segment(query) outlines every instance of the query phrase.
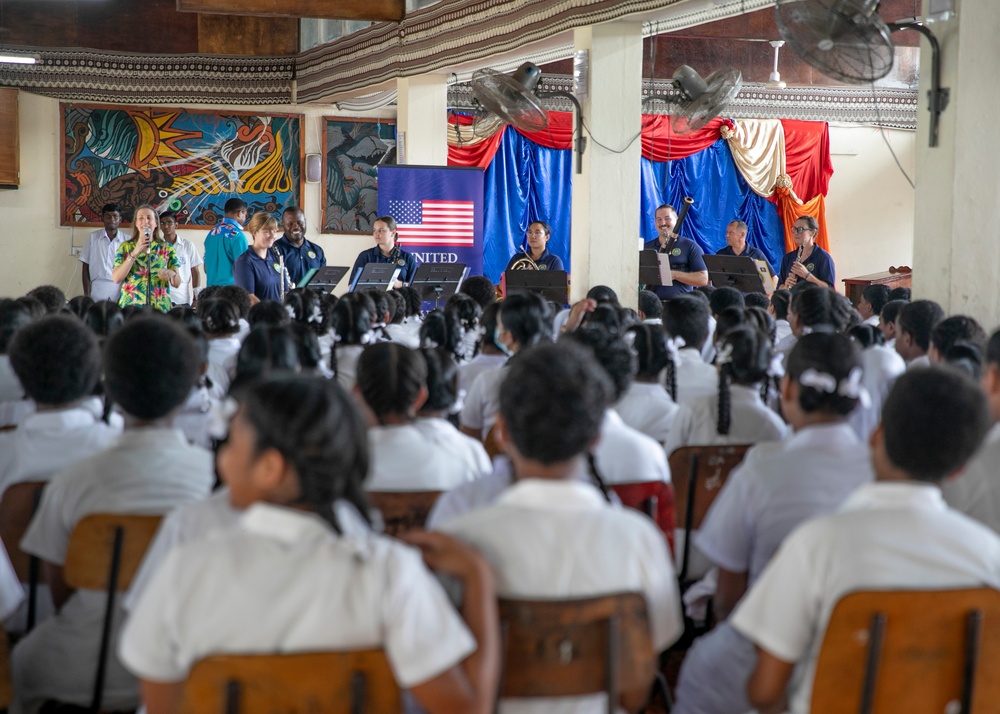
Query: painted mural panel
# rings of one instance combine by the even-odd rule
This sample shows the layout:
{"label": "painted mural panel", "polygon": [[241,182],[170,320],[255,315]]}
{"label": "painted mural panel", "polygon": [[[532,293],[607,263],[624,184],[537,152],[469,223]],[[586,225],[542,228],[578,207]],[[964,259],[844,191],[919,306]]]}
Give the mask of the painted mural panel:
{"label": "painted mural panel", "polygon": [[377,169],[380,164],[395,162],[396,130],[394,119],[358,119],[326,117],[324,123],[323,233],[370,233],[374,220],[378,217],[377,182]]}

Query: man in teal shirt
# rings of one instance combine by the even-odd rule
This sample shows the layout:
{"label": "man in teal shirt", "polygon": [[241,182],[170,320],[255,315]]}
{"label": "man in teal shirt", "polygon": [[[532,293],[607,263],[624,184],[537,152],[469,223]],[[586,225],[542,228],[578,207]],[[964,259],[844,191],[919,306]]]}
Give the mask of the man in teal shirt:
{"label": "man in teal shirt", "polygon": [[205,240],[205,254],[206,284],[209,286],[234,284],[233,265],[237,258],[247,250],[249,242],[241,229],[247,218],[247,203],[239,198],[230,198],[225,205],[225,217],[210,231]]}

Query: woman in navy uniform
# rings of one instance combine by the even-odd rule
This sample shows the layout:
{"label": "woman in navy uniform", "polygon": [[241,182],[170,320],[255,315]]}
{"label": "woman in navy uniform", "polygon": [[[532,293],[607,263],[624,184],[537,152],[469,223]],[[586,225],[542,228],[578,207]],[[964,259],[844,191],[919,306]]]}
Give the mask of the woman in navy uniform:
{"label": "woman in navy uniform", "polygon": [[505,270],[565,270],[563,263],[559,256],[550,253],[547,249],[547,244],[550,238],[551,230],[547,223],[540,221],[530,223],[526,232],[526,249],[514,255],[510,260]]}
{"label": "woman in navy uniform", "polygon": [[395,220],[390,216],[380,216],[373,222],[373,234],[376,244],[374,248],[361,252],[355,262],[352,273],[352,279],[356,279],[360,272],[366,264],[374,262],[379,263],[394,263],[402,269],[392,288],[398,288],[410,283],[416,271],[416,260],[412,254],[402,250],[396,243],[397,239],[397,226]]}
{"label": "woman in navy uniform", "polygon": [[835,265],[829,253],[815,244],[819,225],[815,218],[808,216],[801,216],[795,222],[793,229],[793,236],[798,248],[788,253],[783,257],[779,273],[779,283],[781,288],[790,289],[798,284],[807,282],[822,287],[835,287]]}

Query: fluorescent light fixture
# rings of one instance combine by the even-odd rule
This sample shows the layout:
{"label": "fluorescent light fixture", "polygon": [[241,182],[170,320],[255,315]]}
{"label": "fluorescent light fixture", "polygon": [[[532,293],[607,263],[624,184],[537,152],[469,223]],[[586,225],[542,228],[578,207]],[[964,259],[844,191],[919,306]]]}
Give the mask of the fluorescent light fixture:
{"label": "fluorescent light fixture", "polygon": [[41,60],[37,55],[17,55],[0,53],[0,63],[27,64],[35,64]]}

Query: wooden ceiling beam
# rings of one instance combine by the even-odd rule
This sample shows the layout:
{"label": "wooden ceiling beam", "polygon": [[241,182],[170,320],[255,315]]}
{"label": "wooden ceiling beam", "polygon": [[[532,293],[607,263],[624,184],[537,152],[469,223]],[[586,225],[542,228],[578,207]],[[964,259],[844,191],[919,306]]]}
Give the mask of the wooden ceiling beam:
{"label": "wooden ceiling beam", "polygon": [[284,17],[382,21],[402,21],[405,15],[405,0],[241,0],[237,2],[230,0],[176,0],[177,11],[186,12],[237,15],[252,15]]}

